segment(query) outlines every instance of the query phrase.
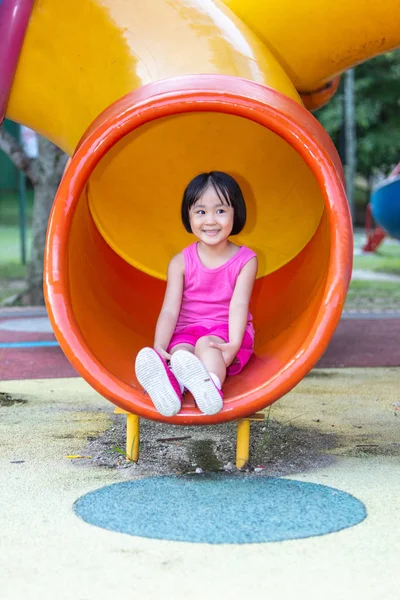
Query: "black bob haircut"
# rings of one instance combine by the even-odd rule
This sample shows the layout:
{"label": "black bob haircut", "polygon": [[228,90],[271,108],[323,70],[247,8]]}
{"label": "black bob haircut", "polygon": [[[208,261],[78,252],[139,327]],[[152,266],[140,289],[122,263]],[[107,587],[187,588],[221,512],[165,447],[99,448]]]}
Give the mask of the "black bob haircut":
{"label": "black bob haircut", "polygon": [[181,209],[181,214],[183,225],[188,232],[192,234],[189,217],[189,212],[191,208],[198,200],[209,185],[213,186],[218,196],[223,203],[233,207],[234,211],[234,216],[233,227],[230,235],[235,235],[241,232],[246,222],[246,205],[240,187],[234,178],[224,172],[216,171],[212,171],[207,173],[201,173],[191,180],[184,192]]}

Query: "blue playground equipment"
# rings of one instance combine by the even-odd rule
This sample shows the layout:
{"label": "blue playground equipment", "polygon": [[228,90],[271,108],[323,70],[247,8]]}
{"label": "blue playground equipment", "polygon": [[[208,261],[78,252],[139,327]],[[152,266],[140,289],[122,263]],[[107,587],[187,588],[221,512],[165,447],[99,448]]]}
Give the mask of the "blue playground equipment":
{"label": "blue playground equipment", "polygon": [[371,207],[372,215],[377,225],[383,229],[389,236],[400,239],[400,175],[386,179],[374,188],[371,197]]}

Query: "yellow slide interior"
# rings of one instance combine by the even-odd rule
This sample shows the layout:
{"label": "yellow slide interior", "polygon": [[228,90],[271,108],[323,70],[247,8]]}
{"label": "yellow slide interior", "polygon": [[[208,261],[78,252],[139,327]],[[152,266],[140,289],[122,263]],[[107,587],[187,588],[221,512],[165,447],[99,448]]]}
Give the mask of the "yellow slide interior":
{"label": "yellow slide interior", "polygon": [[233,241],[252,247],[259,256],[259,278],[287,264],[306,246],[318,227],[324,207],[320,189],[309,168],[295,150],[277,135],[263,127],[244,118],[220,113],[188,113],[156,120],[141,127],[125,137],[104,156],[91,176],[88,192],[91,213],[98,229],[105,240],[117,254],[134,267],[157,278],[165,279],[168,260],[195,239],[183,227],[180,216],[180,209],[183,192],[190,180],[200,172],[214,170],[226,171],[238,180],[246,201],[248,216],[246,227]]}

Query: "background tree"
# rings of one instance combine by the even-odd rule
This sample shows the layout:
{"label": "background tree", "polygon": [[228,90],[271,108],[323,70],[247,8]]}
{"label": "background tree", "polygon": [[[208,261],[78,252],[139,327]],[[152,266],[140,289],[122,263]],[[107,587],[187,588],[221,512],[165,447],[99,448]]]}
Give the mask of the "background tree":
{"label": "background tree", "polygon": [[27,281],[27,291],[23,293],[24,303],[31,305],[40,305],[44,303],[43,288],[43,265],[45,242],[48,220],[52,204],[68,157],[56,146],[44,138],[40,136],[38,142],[39,150],[37,158],[29,158],[18,140],[8,133],[4,128],[0,128],[0,149],[6,153],[17,168],[21,170],[31,182],[34,190],[34,198],[32,222],[32,239]]}
{"label": "background tree", "polygon": [[[355,94],[356,108],[355,112],[357,141],[357,168],[359,173],[363,175],[369,180],[374,173],[378,172],[387,174],[395,164],[400,161],[400,49],[375,58],[360,65],[355,68]],[[343,119],[343,95],[339,92],[328,105],[317,111],[315,115],[331,136],[343,159],[342,127]]]}

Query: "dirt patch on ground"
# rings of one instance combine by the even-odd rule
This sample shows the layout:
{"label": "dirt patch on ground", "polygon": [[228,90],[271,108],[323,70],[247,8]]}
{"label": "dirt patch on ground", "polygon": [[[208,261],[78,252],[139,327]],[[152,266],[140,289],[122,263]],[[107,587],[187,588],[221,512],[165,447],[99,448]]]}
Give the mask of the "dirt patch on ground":
{"label": "dirt patch on ground", "polygon": [[[399,368],[377,368],[373,369],[315,369],[290,393],[265,411],[265,420],[251,422],[250,460],[247,469],[271,476],[291,475],[326,466],[335,460],[335,456],[366,457],[373,455],[400,457],[400,398],[398,394]],[[206,427],[184,427],[141,420],[140,460],[136,465],[125,461],[126,424],[124,415],[113,415],[113,425],[99,437],[89,439],[83,454],[93,457],[76,463],[121,469],[127,477],[135,476],[204,471],[235,470],[236,437],[237,429],[236,422]]]}
{"label": "dirt patch on ground", "polygon": [[27,400],[19,398],[14,397],[9,394],[5,393],[0,393],[0,407],[8,407],[12,406],[16,404],[26,404]]}
{"label": "dirt patch on ground", "polygon": [[[127,476],[134,475],[158,475],[172,473],[235,471],[236,436],[237,430],[236,423],[199,427],[183,427],[142,420],[141,427],[140,458],[137,464],[125,461],[125,420],[123,416],[115,416],[113,426],[98,438],[90,439],[83,454],[92,458],[78,461],[82,466],[89,463],[108,468],[117,468],[126,471]],[[295,427],[289,423],[284,425],[266,417],[265,421],[251,423],[250,462],[244,470],[262,472],[271,476],[279,476],[288,475],[327,465],[335,459],[327,453],[336,447],[335,434]]]}
{"label": "dirt patch on ground", "polygon": [[[235,471],[236,436],[237,428],[236,423],[230,423],[205,427],[182,427],[144,420],[141,423],[140,457],[137,464],[125,460],[125,437],[126,433],[124,417],[115,415],[112,427],[99,437],[89,439],[83,454],[92,458],[75,461],[79,465],[92,465],[124,471],[127,477],[200,472]],[[346,435],[340,430],[328,432],[318,430],[319,422],[317,418],[307,426],[299,427],[289,423],[281,423],[272,419],[262,422],[252,422],[251,429],[250,460],[244,471],[255,471],[273,477],[292,475],[327,466],[335,460],[335,456],[367,457],[372,455],[389,456],[400,456],[400,442],[385,440],[377,442],[376,437],[362,430],[362,426],[355,428],[353,435]]]}

